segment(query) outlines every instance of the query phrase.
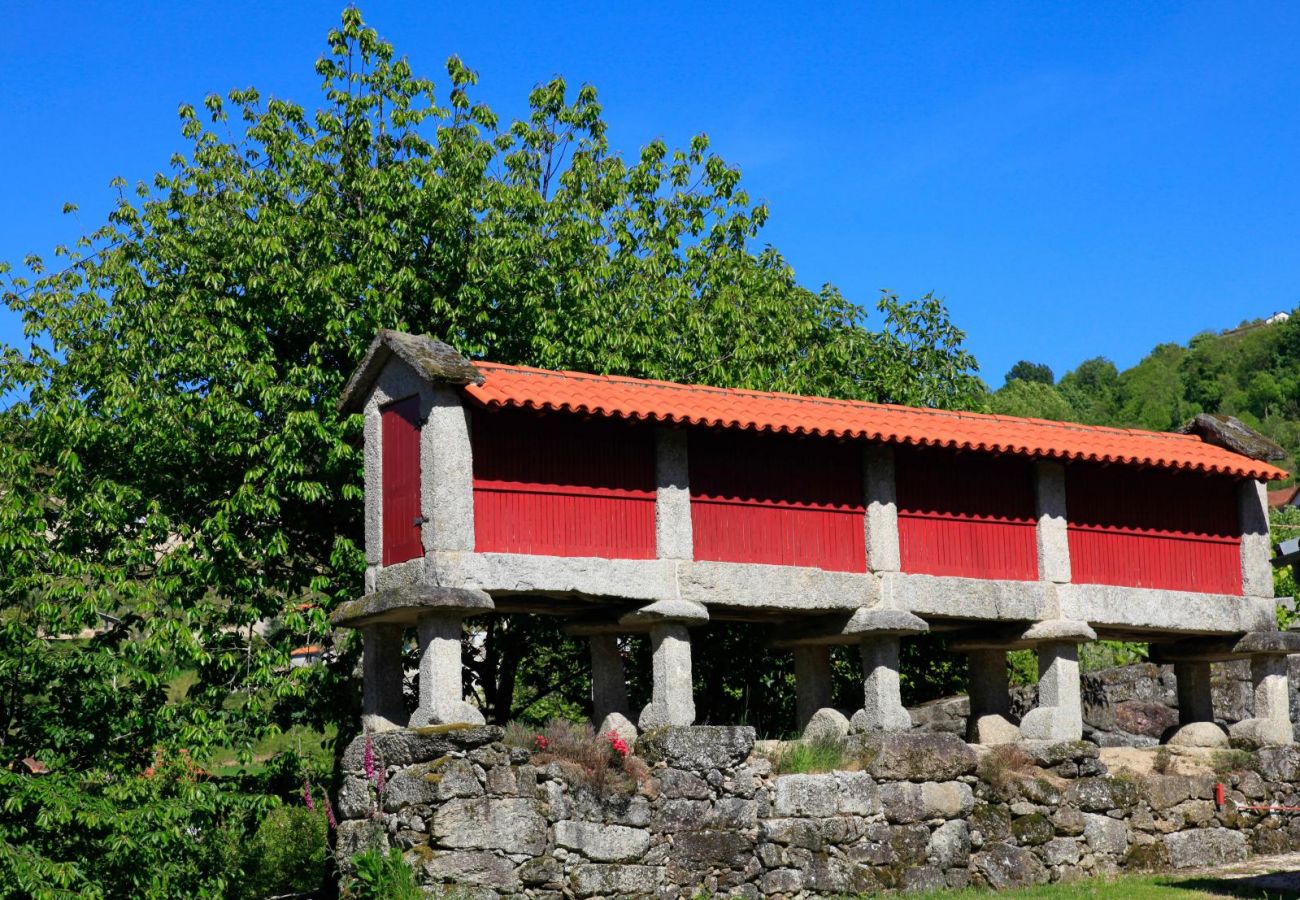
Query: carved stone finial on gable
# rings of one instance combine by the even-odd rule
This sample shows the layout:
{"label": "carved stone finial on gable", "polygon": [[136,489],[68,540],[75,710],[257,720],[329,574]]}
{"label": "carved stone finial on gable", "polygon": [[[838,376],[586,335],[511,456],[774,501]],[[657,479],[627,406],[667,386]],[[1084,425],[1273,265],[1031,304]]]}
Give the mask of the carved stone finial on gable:
{"label": "carved stone finial on gable", "polygon": [[1286,452],[1282,447],[1247,426],[1237,418],[1226,415],[1201,413],[1176,431],[1181,434],[1195,434],[1207,442],[1253,459],[1264,461],[1276,461],[1285,458]]}
{"label": "carved stone finial on gable", "polygon": [[466,358],[449,345],[426,335],[413,335],[389,329],[380,329],[344,389],[339,404],[339,409],[345,413],[358,411],[364,406],[365,398],[379,374],[390,359],[395,356],[409,365],[422,377],[437,383],[455,385],[482,384],[484,379],[482,373]]}

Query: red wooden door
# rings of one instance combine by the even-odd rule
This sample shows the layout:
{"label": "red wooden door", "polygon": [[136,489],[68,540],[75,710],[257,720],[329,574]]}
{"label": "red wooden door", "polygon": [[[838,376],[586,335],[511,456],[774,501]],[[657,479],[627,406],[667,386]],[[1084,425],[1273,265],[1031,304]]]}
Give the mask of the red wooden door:
{"label": "red wooden door", "polygon": [[390,565],[416,558],[424,554],[419,523],[421,492],[419,398],[410,397],[391,404],[381,409],[383,565]]}

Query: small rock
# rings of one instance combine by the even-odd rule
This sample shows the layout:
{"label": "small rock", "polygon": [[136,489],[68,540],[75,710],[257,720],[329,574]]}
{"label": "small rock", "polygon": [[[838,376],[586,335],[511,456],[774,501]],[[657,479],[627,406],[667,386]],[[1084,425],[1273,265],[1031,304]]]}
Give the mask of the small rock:
{"label": "small rock", "polygon": [[864,751],[869,760],[866,769],[874,778],[883,780],[948,781],[974,772],[977,760],[975,751],[957,736],[945,733],[923,734],[898,733],[867,738],[864,742]]}
{"label": "small rock", "polygon": [[1216,724],[1212,722],[1193,722],[1177,728],[1167,738],[1166,743],[1171,746],[1189,747],[1228,748],[1228,735]]}
{"label": "small rock", "polygon": [[990,887],[998,889],[1028,886],[1047,883],[1049,876],[1047,870],[1035,855],[1029,850],[998,842],[986,845],[985,849],[971,857],[972,868],[979,873]]}
{"label": "small rock", "polygon": [[1117,857],[1124,853],[1129,843],[1127,827],[1123,821],[1096,814],[1087,814],[1084,836],[1090,849],[1094,852]]}
{"label": "small rock", "polygon": [[952,820],[944,823],[934,830],[930,836],[926,852],[927,858],[933,860],[940,869],[948,869],[966,864],[970,854],[971,847],[967,823],[963,820]]}
{"label": "small rock", "polygon": [[820,708],[813,714],[803,732],[803,741],[828,741],[841,740],[849,735],[850,721],[842,712],[833,708]]}
{"label": "small rock", "polygon": [[1042,845],[1040,852],[1045,863],[1050,866],[1056,866],[1066,864],[1072,865],[1078,862],[1081,856],[1080,850],[1077,841],[1070,838],[1063,837],[1053,839]]}

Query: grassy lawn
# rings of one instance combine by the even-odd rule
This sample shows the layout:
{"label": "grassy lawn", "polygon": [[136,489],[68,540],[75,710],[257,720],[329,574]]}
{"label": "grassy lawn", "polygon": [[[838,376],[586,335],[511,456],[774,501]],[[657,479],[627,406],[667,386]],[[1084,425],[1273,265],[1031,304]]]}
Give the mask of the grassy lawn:
{"label": "grassy lawn", "polygon": [[[1196,876],[1159,875],[1122,877],[1110,880],[1096,879],[1069,884],[1059,884],[1023,889],[994,892],[972,889],[935,892],[904,896],[916,897],[920,900],[956,900],[960,898],[980,898],[984,900],[1102,900],[1164,900],[1232,897],[1255,898],[1300,898],[1300,889],[1265,886],[1259,882],[1269,876],[1221,879],[1202,875]],[[1300,885],[1300,876],[1294,880]]]}

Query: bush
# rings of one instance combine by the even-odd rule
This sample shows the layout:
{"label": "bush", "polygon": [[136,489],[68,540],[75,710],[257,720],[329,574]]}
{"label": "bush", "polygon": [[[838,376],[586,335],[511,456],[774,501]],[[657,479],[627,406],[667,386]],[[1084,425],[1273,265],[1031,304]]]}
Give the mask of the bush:
{"label": "bush", "polygon": [[632,754],[630,748],[614,732],[597,736],[589,723],[578,724],[557,718],[539,730],[514,722],[507,724],[504,742],[508,745],[533,751],[533,764],[542,765],[556,762],[574,786],[588,789],[599,796],[606,796],[631,793],[637,785],[649,775],[649,769],[645,762]]}
{"label": "bush", "polygon": [[257,898],[281,894],[310,892],[321,887],[326,874],[327,839],[325,818],[322,813],[311,811],[303,807],[286,805],[275,808],[263,820],[244,851],[246,880],[242,896]]}
{"label": "bush", "polygon": [[378,850],[366,850],[351,857],[355,873],[345,884],[343,895],[348,900],[423,900],[424,894],[417,882],[413,871],[405,862],[399,849],[391,849],[386,855]]}

